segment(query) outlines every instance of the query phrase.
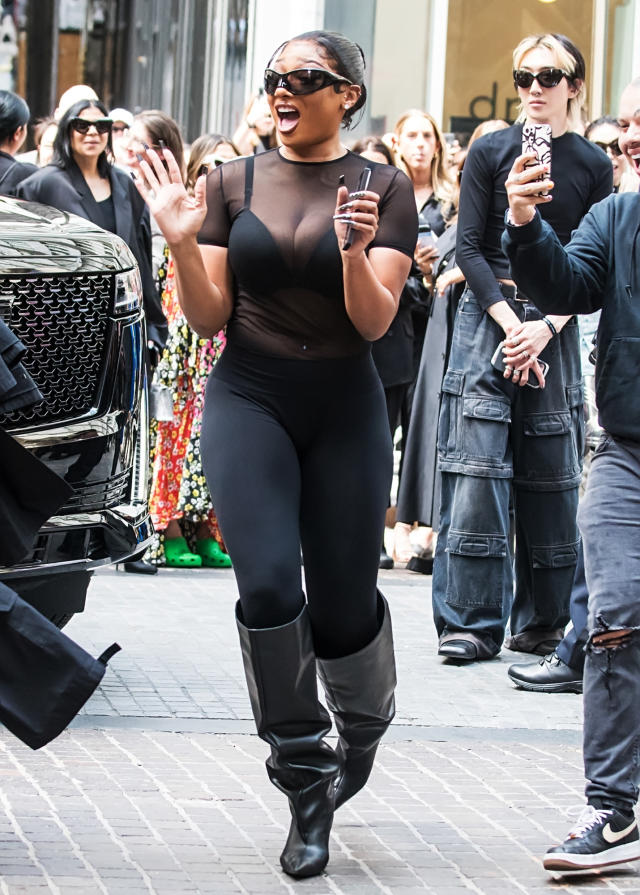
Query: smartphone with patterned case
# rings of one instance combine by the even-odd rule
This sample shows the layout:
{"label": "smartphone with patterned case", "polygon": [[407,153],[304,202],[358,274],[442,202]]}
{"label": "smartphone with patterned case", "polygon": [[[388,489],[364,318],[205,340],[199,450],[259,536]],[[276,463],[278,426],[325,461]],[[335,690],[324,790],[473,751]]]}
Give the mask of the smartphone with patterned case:
{"label": "smartphone with patterned case", "polygon": [[[550,176],[551,168],[551,150],[552,146],[551,139],[551,126],[547,124],[538,124],[524,123],[522,133],[522,154],[532,152],[536,154],[538,160],[529,162],[525,167],[529,167],[539,164],[547,165],[548,171],[547,175],[542,175],[539,179],[543,180]],[[539,195],[544,196],[548,195],[548,191],[539,192]]]}

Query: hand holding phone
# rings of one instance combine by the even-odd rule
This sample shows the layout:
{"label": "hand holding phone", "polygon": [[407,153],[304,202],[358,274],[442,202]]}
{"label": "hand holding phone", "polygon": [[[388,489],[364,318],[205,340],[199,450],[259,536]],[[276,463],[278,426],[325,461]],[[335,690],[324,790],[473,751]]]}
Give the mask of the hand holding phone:
{"label": "hand holding phone", "polygon": [[429,224],[419,224],[417,244],[417,248],[428,248],[435,247],[437,243],[437,238]]}
{"label": "hand holding phone", "polygon": [[[356,192],[358,193],[365,192],[368,188],[371,176],[371,170],[369,167],[365,167],[362,171],[359,178]],[[351,223],[348,222],[342,248],[346,251],[352,246],[353,240],[353,227]]]}
{"label": "hand holding phone", "polygon": [[[504,374],[506,366],[503,350],[505,346],[505,342],[501,341],[497,347],[491,359],[491,364],[495,369]],[[533,370],[530,368],[525,371],[527,378],[524,384],[533,388],[540,388],[538,380]],[[537,360],[542,374],[545,379],[549,370],[549,364],[545,361],[538,358]]]}

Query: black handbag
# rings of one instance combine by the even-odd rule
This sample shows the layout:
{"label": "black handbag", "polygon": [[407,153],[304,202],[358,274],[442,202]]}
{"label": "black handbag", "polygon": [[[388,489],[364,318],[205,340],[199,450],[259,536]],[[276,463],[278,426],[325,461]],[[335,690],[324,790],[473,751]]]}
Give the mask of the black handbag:
{"label": "black handbag", "polygon": [[5,585],[0,584],[0,722],[16,736],[34,750],[46,745],[63,731],[93,693],[104,675],[108,660],[121,649],[115,642],[96,660],[52,623]]}

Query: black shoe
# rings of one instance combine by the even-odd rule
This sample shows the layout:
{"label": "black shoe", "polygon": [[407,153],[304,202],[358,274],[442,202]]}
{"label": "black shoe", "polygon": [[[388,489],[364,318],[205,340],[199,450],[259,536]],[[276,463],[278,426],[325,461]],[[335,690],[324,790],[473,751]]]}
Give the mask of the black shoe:
{"label": "black shoe", "polygon": [[459,662],[467,662],[488,660],[494,658],[499,652],[498,648],[489,646],[485,639],[469,632],[449,632],[441,635],[439,641],[438,655]]}
{"label": "black shoe", "polygon": [[543,860],[543,866],[549,870],[589,870],[640,859],[640,840],[637,822],[634,816],[629,817],[614,809],[597,810],[589,804],[583,812],[576,826],[571,830],[563,843],[548,850]]}
{"label": "black shoe", "polygon": [[536,663],[525,663],[511,665],[507,672],[512,681],[520,688],[531,691],[555,693],[582,693],[583,689],[582,674],[565,663],[554,651]]}
{"label": "black shoe", "polygon": [[137,560],[127,561],[121,564],[123,567],[125,572],[129,573],[151,575],[157,574],[158,570],[157,566],[142,559]]}
{"label": "black shoe", "polygon": [[563,629],[531,629],[518,634],[513,635],[505,639],[504,646],[513,651],[523,652],[538,655],[545,656],[555,650],[563,639],[564,633]]}
{"label": "black shoe", "polygon": [[389,570],[394,568],[394,561],[391,556],[390,557],[383,546],[380,555],[379,564],[379,568],[385,570]]}
{"label": "black shoe", "polygon": [[415,555],[411,557],[406,566],[406,570],[426,575],[432,575],[433,571],[434,560],[434,556],[425,556]]}

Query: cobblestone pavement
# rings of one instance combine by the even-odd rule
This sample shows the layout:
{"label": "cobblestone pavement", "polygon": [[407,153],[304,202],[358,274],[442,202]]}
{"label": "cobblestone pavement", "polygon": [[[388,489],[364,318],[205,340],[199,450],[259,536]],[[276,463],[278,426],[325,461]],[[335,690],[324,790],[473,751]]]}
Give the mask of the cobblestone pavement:
{"label": "cobblestone pavement", "polygon": [[231,572],[162,570],[154,579],[105,570],[94,576],[85,613],[72,620],[66,631],[95,654],[114,639],[122,644],[100,688],[68,731],[44,751],[33,753],[5,732],[0,732],[0,895],[67,893],[299,893],[318,895],[496,893],[640,893],[640,879],[632,864],[610,876],[552,877],[541,868],[540,855],[571,825],[565,809],[582,803],[580,743],[581,699],[576,696],[516,692],[505,675],[509,662],[523,658],[505,650],[498,660],[466,667],[446,666],[436,657],[435,633],[430,619],[429,578],[397,570],[381,574],[381,585],[392,607],[398,664],[397,718],[383,744],[368,788],[336,813],[328,874],[298,883],[280,873],[278,859],[290,819],[284,799],[269,783],[263,766],[267,748],[253,734],[233,618],[235,588]]}

